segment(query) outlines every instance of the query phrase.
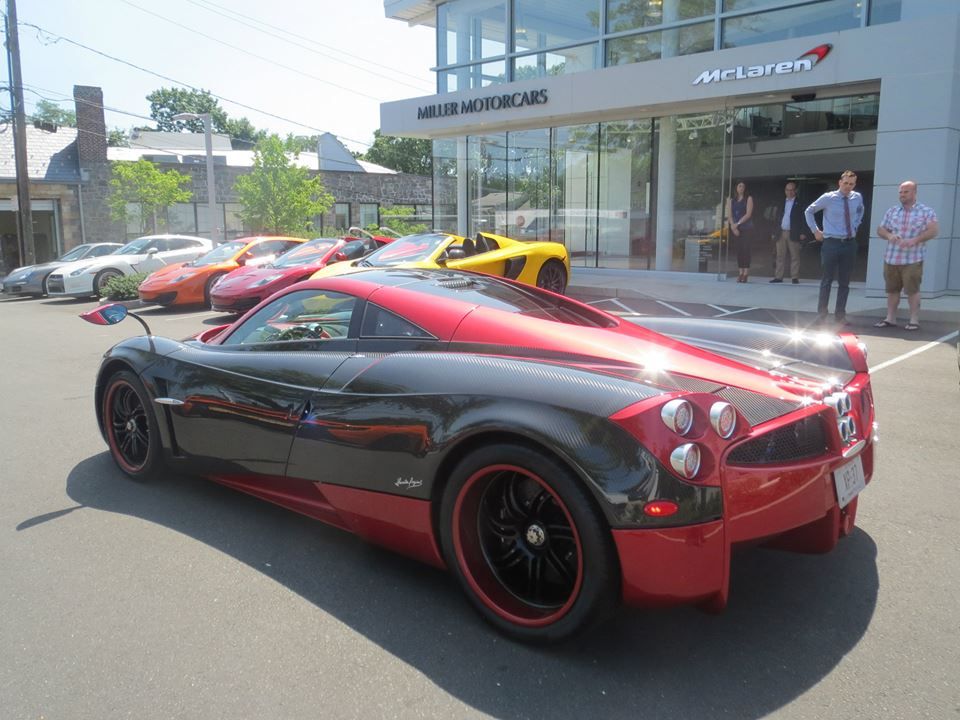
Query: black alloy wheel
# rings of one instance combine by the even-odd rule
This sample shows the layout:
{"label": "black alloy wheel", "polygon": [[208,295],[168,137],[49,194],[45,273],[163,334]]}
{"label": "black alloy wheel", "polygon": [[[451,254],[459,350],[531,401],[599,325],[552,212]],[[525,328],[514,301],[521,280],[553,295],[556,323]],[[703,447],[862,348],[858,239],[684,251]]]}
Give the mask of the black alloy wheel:
{"label": "black alloy wheel", "polygon": [[541,268],[538,274],[536,283],[537,287],[551,291],[560,294],[564,294],[567,283],[567,274],[563,263],[557,260],[548,260]]}
{"label": "black alloy wheel", "polygon": [[204,303],[207,308],[212,308],[212,292],[213,288],[226,273],[220,273],[216,273],[207,280],[204,290]]}
{"label": "black alloy wheel", "polygon": [[136,481],[154,479],[162,469],[160,439],[156,419],[149,405],[148,396],[142,384],[132,372],[120,371],[109,379],[104,393],[103,408],[104,431],[112,457],[123,472]]}
{"label": "black alloy wheel", "polygon": [[443,551],[448,567],[452,568],[469,597],[484,618],[513,638],[530,642],[558,642],[582,631],[585,627],[604,618],[615,605],[619,585],[616,558],[608,528],[600,519],[587,492],[565,467],[547,455],[523,446],[506,444],[482,448],[468,455],[456,468],[443,498],[441,513]]}

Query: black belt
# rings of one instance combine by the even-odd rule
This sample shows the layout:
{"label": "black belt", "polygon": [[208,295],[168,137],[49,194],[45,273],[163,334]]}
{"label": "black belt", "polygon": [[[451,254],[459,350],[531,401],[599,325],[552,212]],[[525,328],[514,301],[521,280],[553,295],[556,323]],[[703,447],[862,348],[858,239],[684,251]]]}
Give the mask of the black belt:
{"label": "black belt", "polygon": [[842,242],[855,240],[857,238],[853,237],[848,237],[828,236],[824,236],[824,239],[833,239],[838,240]]}

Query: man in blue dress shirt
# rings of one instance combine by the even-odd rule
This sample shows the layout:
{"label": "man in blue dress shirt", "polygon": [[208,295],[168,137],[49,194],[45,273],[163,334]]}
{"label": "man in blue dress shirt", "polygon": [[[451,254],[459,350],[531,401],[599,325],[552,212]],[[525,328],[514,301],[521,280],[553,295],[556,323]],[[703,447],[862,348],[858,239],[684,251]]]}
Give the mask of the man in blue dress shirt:
{"label": "man in blue dress shirt", "polygon": [[[846,324],[846,304],[849,292],[849,283],[857,252],[856,233],[863,219],[865,211],[862,195],[854,191],[857,177],[853,170],[846,170],[841,175],[837,190],[825,193],[806,208],[805,217],[807,223],[817,241],[821,242],[821,280],[818,307],[818,322],[822,323],[827,320],[830,294],[833,281],[836,276],[838,287],[834,318],[838,324]],[[822,229],[816,225],[815,213],[823,210]]]}

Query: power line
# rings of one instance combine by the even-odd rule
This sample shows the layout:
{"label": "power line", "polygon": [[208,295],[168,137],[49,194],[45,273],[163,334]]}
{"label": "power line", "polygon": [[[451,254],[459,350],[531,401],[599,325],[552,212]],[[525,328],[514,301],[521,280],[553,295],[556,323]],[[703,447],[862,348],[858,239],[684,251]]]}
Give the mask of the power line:
{"label": "power line", "polygon": [[[154,122],[153,118],[111,107],[82,98],[71,98],[58,91],[24,84],[24,90],[33,93],[42,99],[52,102],[59,102],[73,100],[82,104],[101,109]],[[129,149],[136,149],[140,148],[154,150],[161,153],[173,155],[180,155],[189,154],[171,148],[161,148],[150,146],[138,141],[137,147]],[[325,162],[346,167],[354,168],[353,164],[331,158],[324,158]],[[109,140],[109,136],[86,129],[75,128],[80,132]],[[242,142],[252,144],[250,140],[233,136],[227,133],[217,133],[218,135]],[[40,91],[61,96],[55,97],[44,96]]]}
{"label": "power line", "polygon": [[[206,92],[213,97],[227,103],[285,122],[323,134],[326,131],[311,125],[287,118],[217,94],[212,92],[203,90],[189,83],[173,78],[143,67],[96,49],[65,36],[56,34],[38,25],[21,21],[19,25],[32,28],[38,32],[38,40],[42,43],[44,42],[39,33],[44,34],[54,40],[43,44],[54,44],[63,41],[115,62],[119,63],[164,80],[200,93]],[[370,143],[342,136],[344,140],[362,145],[370,146]]]}
{"label": "power line", "polygon": [[[381,69],[417,80],[419,84],[415,85],[397,80],[395,81],[421,91],[426,87],[433,91],[429,82],[415,75],[373,61],[320,42],[308,37],[300,35],[291,31],[206,0],[187,0],[189,3],[237,23],[300,48],[369,73],[376,74],[376,72],[345,61],[340,57],[322,52],[301,43],[293,42],[286,36],[293,37],[332,51],[338,54],[353,58]],[[282,35],[266,31],[264,27],[279,31]],[[248,23],[237,18],[244,18],[252,22]]]}
{"label": "power line", "polygon": [[356,90],[328,81],[299,69],[284,64],[245,49],[226,42],[220,39],[190,27],[147,9],[126,0],[120,0],[125,4],[147,14],[151,15],[168,23],[235,51],[248,55],[257,59],[303,76],[346,92],[349,92],[374,101],[379,102],[378,98]]}

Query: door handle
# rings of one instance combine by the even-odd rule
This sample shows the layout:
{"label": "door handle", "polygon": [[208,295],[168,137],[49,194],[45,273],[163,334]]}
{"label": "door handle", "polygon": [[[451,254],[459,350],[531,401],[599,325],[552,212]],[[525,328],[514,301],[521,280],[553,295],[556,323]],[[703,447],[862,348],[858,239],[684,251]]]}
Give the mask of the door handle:
{"label": "door handle", "polygon": [[175,406],[182,406],[185,404],[184,401],[174,398],[160,397],[154,399],[154,402],[160,405]]}

